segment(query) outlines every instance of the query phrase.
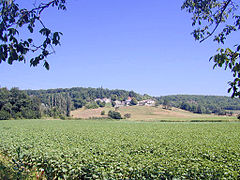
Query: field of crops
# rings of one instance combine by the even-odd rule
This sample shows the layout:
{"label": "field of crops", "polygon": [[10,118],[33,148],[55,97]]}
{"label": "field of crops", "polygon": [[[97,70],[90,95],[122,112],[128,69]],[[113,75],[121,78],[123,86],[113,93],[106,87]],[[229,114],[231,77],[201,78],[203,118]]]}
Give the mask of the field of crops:
{"label": "field of crops", "polygon": [[69,179],[155,179],[171,179],[175,178],[200,179],[219,179],[223,178],[232,179],[240,179],[240,123],[163,123],[107,121],[82,121],[38,120],[13,120],[11,121],[0,121],[0,154],[12,159],[17,169],[35,169],[40,172],[42,168],[43,177],[50,179],[58,178]]}

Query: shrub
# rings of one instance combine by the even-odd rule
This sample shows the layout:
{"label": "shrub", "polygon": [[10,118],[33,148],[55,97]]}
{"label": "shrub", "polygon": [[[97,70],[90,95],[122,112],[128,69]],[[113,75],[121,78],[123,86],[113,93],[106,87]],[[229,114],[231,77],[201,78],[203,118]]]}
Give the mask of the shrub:
{"label": "shrub", "polygon": [[65,116],[62,114],[60,114],[59,117],[61,120],[66,120],[66,116]]}
{"label": "shrub", "polygon": [[[30,119],[37,119],[41,117],[41,115],[39,111],[35,111],[29,108],[21,108],[21,114],[17,115],[20,116],[21,119],[21,115],[23,118]],[[17,117],[15,118],[20,118],[18,117]]]}
{"label": "shrub", "polygon": [[101,115],[105,115],[105,111],[103,111],[105,110],[101,111]]}
{"label": "shrub", "polygon": [[118,96],[114,94],[112,96],[111,94],[111,99],[112,101],[116,101],[118,98]]}
{"label": "shrub", "polygon": [[156,101],[154,107],[159,107],[160,103],[159,101]]}
{"label": "shrub", "polygon": [[231,110],[228,114],[229,116],[233,116],[233,112]]}
{"label": "shrub", "polygon": [[223,110],[222,110],[218,112],[218,115],[226,115],[226,112]]}
{"label": "shrub", "polygon": [[11,114],[12,118],[17,119],[22,119],[23,117],[22,112],[16,112],[18,113],[13,113]]}
{"label": "shrub", "polygon": [[138,104],[138,100],[137,102],[136,98],[133,97],[131,101],[130,100],[130,105],[137,105]]}
{"label": "shrub", "polygon": [[121,114],[119,112],[113,111],[110,110],[108,113],[108,117],[109,117],[113,119],[122,119]]}
{"label": "shrub", "polygon": [[11,118],[11,116],[9,112],[2,110],[0,112],[0,120],[7,120]]}
{"label": "shrub", "polygon": [[106,103],[104,101],[102,102],[99,100],[97,101],[96,102],[99,107],[105,107]]}
{"label": "shrub", "polygon": [[237,117],[240,121],[240,114],[238,114]]}
{"label": "shrub", "polygon": [[95,102],[92,102],[88,103],[85,107],[88,109],[97,109],[99,107],[97,103]]}
{"label": "shrub", "polygon": [[124,113],[124,118],[131,118],[131,114],[129,113],[125,114]]}
{"label": "shrub", "polygon": [[115,107],[116,103],[117,102],[112,101],[112,107]]}

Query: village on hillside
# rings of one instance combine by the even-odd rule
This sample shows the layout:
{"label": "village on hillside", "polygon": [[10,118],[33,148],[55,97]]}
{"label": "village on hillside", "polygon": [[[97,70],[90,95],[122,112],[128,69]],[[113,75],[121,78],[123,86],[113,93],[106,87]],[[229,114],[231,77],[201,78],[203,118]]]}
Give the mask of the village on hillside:
{"label": "village on hillside", "polygon": [[129,106],[133,105],[142,106],[154,106],[156,102],[154,101],[156,100],[149,99],[138,101],[137,100],[132,98],[133,97],[128,97],[127,99],[122,101],[116,100],[114,101],[109,98],[104,98],[100,99],[100,98],[95,99],[95,102],[100,101],[100,102],[111,103],[113,104],[114,102],[114,107],[118,107]]}

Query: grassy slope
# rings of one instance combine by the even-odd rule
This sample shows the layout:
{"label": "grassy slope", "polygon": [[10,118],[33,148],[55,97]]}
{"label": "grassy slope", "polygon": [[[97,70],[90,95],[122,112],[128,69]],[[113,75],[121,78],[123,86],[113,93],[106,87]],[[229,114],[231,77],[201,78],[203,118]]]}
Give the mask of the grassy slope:
{"label": "grassy slope", "polygon": [[[130,106],[128,107],[121,107],[118,111],[123,115],[127,113],[131,113],[131,118],[128,120],[143,121],[165,121],[163,120],[172,121],[183,121],[204,120],[215,120],[232,121],[237,120],[236,117],[221,116],[211,115],[201,114],[197,114],[186,111],[176,108],[172,108],[172,110],[168,110],[162,109],[162,106],[158,107],[136,106]],[[71,115],[75,118],[81,118],[86,119],[92,117],[107,117],[107,115],[101,116],[101,111],[105,110],[106,114],[107,114],[109,110],[114,110],[114,108],[110,107],[104,107],[106,108],[90,109],[86,109],[82,108],[71,112]]]}

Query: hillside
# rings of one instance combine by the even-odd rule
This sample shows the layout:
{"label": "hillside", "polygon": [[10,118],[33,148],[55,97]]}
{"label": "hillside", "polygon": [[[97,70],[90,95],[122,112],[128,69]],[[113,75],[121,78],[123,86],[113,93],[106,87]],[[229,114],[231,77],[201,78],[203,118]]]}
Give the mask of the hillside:
{"label": "hillside", "polygon": [[[118,113],[119,111],[123,117],[125,113],[126,114],[129,113],[131,114],[131,118],[127,120],[140,121],[185,121],[204,120],[215,121],[220,120],[233,121],[238,119],[236,117],[222,116],[203,114],[198,114],[187,111],[181,109],[175,108],[174,107],[170,110],[163,109],[162,106],[157,107],[139,106],[126,106],[128,107],[123,107],[119,108]],[[103,107],[105,108],[91,109],[87,109],[83,108],[75,110],[71,112],[71,116],[75,118],[80,118],[85,119],[97,117],[107,117],[107,114],[109,110],[114,110],[114,108],[110,107]],[[105,115],[101,115],[101,111],[105,110]]]}
{"label": "hillside", "polygon": [[240,100],[236,98],[232,98],[224,96],[214,96],[194,95],[172,95],[168,96],[154,97],[158,100],[159,104],[165,103],[164,102],[164,101],[169,103],[169,105],[189,111],[197,113],[212,113],[221,114],[219,115],[225,114],[226,111],[231,111],[240,110]]}
{"label": "hillside", "polygon": [[[36,96],[40,98],[42,102],[46,104],[53,103],[48,101],[56,101],[59,99],[58,95],[64,95],[68,94],[71,98],[73,107],[77,109],[82,107],[88,102],[93,101],[98,98],[111,98],[112,96],[116,96],[116,99],[120,101],[127,99],[129,96],[134,97],[139,101],[143,99],[153,98],[158,100],[159,104],[163,104],[166,99],[171,106],[175,107],[182,108],[183,103],[187,103],[189,105],[195,106],[199,105],[211,111],[219,109],[226,110],[240,110],[240,100],[235,98],[233,99],[229,97],[225,96],[216,96],[194,95],[172,95],[166,96],[152,97],[146,94],[142,95],[133,91],[121,90],[117,89],[113,90],[102,88],[92,88],[74,87],[72,88],[61,88],[42,90],[44,89],[36,90],[24,90],[28,95],[32,96]],[[190,109],[185,108],[186,111]]]}
{"label": "hillside", "polygon": [[[222,96],[178,95],[172,96],[152,97],[148,95],[142,95],[133,91],[119,90],[112,90],[100,88],[80,88],[39,90],[26,90],[22,91],[17,88],[13,88],[9,90],[5,88],[0,88],[0,99],[1,103],[0,110],[0,119],[19,118],[36,118],[45,117],[64,118],[71,115],[77,118],[102,117],[100,114],[102,110],[108,111],[113,110],[112,106],[117,107],[121,107],[119,111],[123,115],[128,113],[132,115],[131,119],[136,120],[165,120],[169,118],[186,118],[191,119],[208,118],[213,118],[212,114],[223,115],[236,115],[240,109],[240,100]],[[199,114],[209,114],[207,117]],[[138,105],[134,106],[127,107],[130,105]],[[161,108],[163,105],[166,109]],[[167,110],[170,106],[171,110]],[[220,118],[217,115],[215,118]],[[89,109],[89,110],[82,109],[84,108]]]}
{"label": "hillside", "polygon": [[[219,115],[223,115],[237,113],[239,113],[235,111],[240,110],[240,99],[233,99],[229,97],[223,96],[215,96],[193,95],[172,95],[168,96],[152,97],[146,94],[142,95],[133,91],[129,91],[116,89],[117,90],[112,90],[101,88],[92,88],[74,87],[72,88],[62,88],[42,90],[25,90],[26,93],[31,96],[37,96],[45,106],[45,109],[51,109],[47,111],[56,111],[63,114],[68,115],[69,109],[73,110],[81,108],[85,106],[91,109],[97,108],[102,106],[93,102],[97,99],[102,99],[106,98],[111,99],[115,101],[123,102],[130,97],[134,97],[138,102],[145,99],[153,99],[157,100],[157,105],[162,105],[166,104],[173,107],[200,114],[209,114],[213,113]],[[56,107],[56,110],[52,109]],[[53,114],[52,112],[47,114]]]}

